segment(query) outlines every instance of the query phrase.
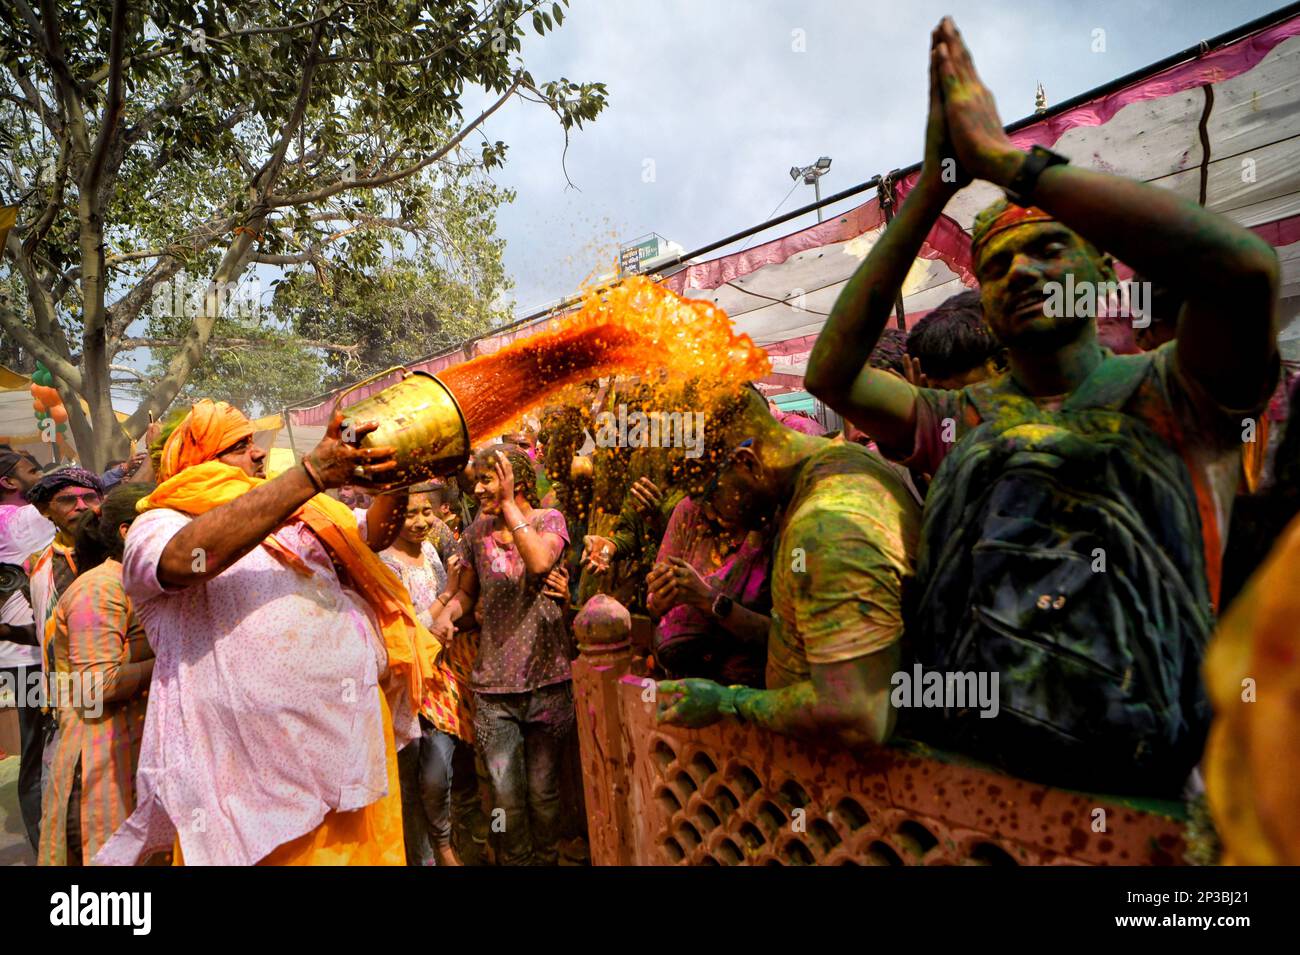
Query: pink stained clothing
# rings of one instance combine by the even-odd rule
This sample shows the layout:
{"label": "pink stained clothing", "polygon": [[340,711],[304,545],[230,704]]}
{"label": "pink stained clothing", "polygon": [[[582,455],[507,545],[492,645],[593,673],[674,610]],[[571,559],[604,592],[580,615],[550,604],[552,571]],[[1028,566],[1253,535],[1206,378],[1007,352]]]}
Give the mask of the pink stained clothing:
{"label": "pink stained clothing", "polygon": [[[55,535],[55,526],[31,505],[0,505],[0,562],[20,567],[25,573],[29,572],[35,558],[51,544]],[[0,641],[0,666],[7,667],[40,666],[41,654],[38,646],[21,645],[10,641]],[[16,592],[10,599],[14,605],[8,607],[10,618],[2,622],[23,625],[34,622],[27,598]],[[25,614],[17,608],[19,601],[28,608]]]}
{"label": "pink stained clothing", "polygon": [[[31,505],[0,505],[0,562],[20,567],[29,574],[36,558],[54,541],[56,527]],[[41,652],[39,646],[20,645],[11,641],[0,641],[0,666],[7,667],[40,666]],[[4,622],[21,624],[34,623],[34,619],[25,619],[16,603],[9,611],[13,618]],[[27,598],[15,593],[16,597],[30,609]]]}
{"label": "pink stained clothing", "polygon": [[56,529],[52,522],[41,515],[34,505],[0,505],[0,562],[23,566],[47,547],[54,540]]}
{"label": "pink stained clothing", "polygon": [[[468,564],[474,569],[479,585],[477,613],[480,624],[479,651],[472,676],[475,693],[524,693],[571,680],[568,632],[560,602],[543,594],[546,575],[529,572],[514,542],[501,544],[494,536],[494,518],[483,514],[466,530],[462,542]],[[568,545],[568,531],[563,515],[557,510],[536,508],[528,520],[534,534],[555,533]],[[555,564],[564,560],[562,551]]]}
{"label": "pink stained clothing", "polygon": [[[165,589],[156,574],[165,544],[192,519],[175,510],[157,509],[142,514],[130,528],[123,561],[123,583],[156,655],[137,777],[137,809],[94,860],[98,864],[133,864],[153,851],[169,848],[178,836],[187,865],[252,865],[277,848],[315,829],[329,811],[349,811],[372,804],[387,793],[384,728],[378,680],[386,661],[376,622],[361,597],[343,585],[321,541],[300,521],[283,525],[274,536],[312,570],[311,575],[296,572],[259,545],[214,579],[187,588]],[[397,729],[398,746],[406,734]]]}
{"label": "pink stained clothing", "polygon": [[775,418],[787,427],[800,433],[817,436],[826,435],[826,430],[821,424],[811,417],[801,413],[781,411],[777,410],[773,412]]}
{"label": "pink stained clothing", "polygon": [[[665,563],[671,557],[682,558],[699,572],[705,581],[744,607],[766,615],[770,613],[769,556],[766,544],[755,534],[748,535],[740,547],[719,562],[715,553],[716,533],[705,521],[698,507],[687,497],[679,501],[671,514],[655,563]],[[692,606],[680,603],[657,621],[655,645],[659,650],[689,636],[719,632],[721,628],[711,616]]]}

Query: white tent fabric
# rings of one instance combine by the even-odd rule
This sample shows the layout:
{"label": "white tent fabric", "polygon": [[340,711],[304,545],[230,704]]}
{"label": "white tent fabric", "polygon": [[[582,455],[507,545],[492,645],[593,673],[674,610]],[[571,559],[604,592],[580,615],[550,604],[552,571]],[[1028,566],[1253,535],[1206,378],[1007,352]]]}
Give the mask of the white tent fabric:
{"label": "white tent fabric", "polygon": [[[1211,147],[1207,173],[1206,206],[1246,226],[1259,227],[1300,217],[1300,35],[1280,39],[1255,67],[1213,84],[1214,102],[1207,126]],[[879,225],[861,234],[782,256],[781,247],[799,244],[796,236],[782,237],[763,249],[727,258],[771,261],[752,270],[721,260],[685,270],[678,282],[682,294],[707,299],[727,311],[738,329],[773,351],[774,371],[801,376],[811,343],[793,341],[815,335],[842,288],[883,230]],[[1149,181],[1195,201],[1199,198],[1202,150],[1199,129],[1207,95],[1200,86],[1166,96],[1129,102],[1101,125],[1077,125],[1053,139],[1047,129],[1028,126],[1015,136],[1017,143],[1042,142],[1071,159],[1073,164]],[[918,259],[903,289],[908,325],[965,285],[961,276],[942,259]],[[1293,321],[1300,305],[1300,223],[1292,223],[1282,234],[1291,241],[1277,248],[1283,268],[1283,321]],[[981,181],[959,192],[944,212],[965,234],[958,240],[969,243],[969,231],[978,212],[1001,195],[997,188]],[[1289,357],[1299,357],[1300,329],[1288,328],[1282,338]],[[825,223],[805,232],[827,231]],[[963,250],[947,248],[955,260]],[[1089,104],[1071,112],[1088,112]]]}
{"label": "white tent fabric", "polygon": [[30,452],[44,465],[52,460],[53,447],[49,444],[42,442],[33,411],[33,401],[31,393],[24,387],[0,390],[0,440],[16,448]]}

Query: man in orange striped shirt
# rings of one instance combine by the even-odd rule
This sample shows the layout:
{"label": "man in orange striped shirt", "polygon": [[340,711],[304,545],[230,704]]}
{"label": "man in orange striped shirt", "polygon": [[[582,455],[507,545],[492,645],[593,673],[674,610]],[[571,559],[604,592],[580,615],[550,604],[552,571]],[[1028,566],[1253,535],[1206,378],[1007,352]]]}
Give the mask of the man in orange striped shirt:
{"label": "man in orange striped shirt", "polygon": [[51,693],[60,729],[52,756],[49,786],[44,803],[38,865],[78,865],[92,857],[129,815],[135,804],[135,776],[155,656],[122,585],[122,558],[125,533],[136,516],[136,503],[150,491],[149,485],[127,484],[111,492],[97,509],[80,519],[75,535],[75,558],[81,572],[62,595],[54,613],[51,646],[55,667]]}

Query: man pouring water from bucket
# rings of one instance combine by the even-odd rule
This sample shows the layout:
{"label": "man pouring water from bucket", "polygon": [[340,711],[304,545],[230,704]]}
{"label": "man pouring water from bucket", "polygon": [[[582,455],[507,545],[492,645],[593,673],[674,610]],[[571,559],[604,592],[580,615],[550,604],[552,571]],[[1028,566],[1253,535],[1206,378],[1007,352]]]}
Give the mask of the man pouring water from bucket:
{"label": "man pouring water from bucket", "polygon": [[375,422],[348,425],[337,408],[323,439],[298,465],[269,480],[248,418],[227,403],[201,400],[165,440],[159,486],[143,501],[125,545],[123,581],[157,656],[138,770],[139,807],[95,859],[102,864],[131,864],[153,851],[175,847],[176,861],[191,864],[404,864],[396,748],[418,733],[417,706],[437,677],[432,661],[439,645],[414,616],[406,590],[376,555],[395,537],[405,506],[405,493],[380,494],[363,522],[323,491],[358,482],[382,490],[399,468],[395,447],[363,447]]}

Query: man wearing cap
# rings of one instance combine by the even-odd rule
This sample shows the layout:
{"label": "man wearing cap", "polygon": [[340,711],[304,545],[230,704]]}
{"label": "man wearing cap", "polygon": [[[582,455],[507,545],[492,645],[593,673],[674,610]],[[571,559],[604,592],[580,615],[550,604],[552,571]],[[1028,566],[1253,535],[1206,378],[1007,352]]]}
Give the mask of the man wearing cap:
{"label": "man wearing cap", "polygon": [[40,466],[32,455],[6,447],[0,450],[0,687],[12,687],[18,711],[20,740],[20,762],[17,786],[20,808],[28,835],[35,849],[38,843],[41,808],[41,764],[48,717],[28,694],[29,677],[39,677],[41,656],[30,601],[28,570],[38,556],[51,545],[57,528],[26,500],[25,495],[41,478]]}
{"label": "man wearing cap", "polygon": [[[57,532],[53,540],[35,559],[30,568],[31,595],[39,642],[43,657],[47,651],[50,625],[59,597],[77,575],[73,544],[73,536],[77,521],[85,511],[98,507],[103,493],[102,483],[97,475],[80,467],[70,466],[53,470],[39,479],[26,493],[26,499],[57,528]],[[49,661],[46,657],[43,661],[49,671]]]}
{"label": "man wearing cap", "polygon": [[[75,558],[73,536],[77,521],[86,510],[98,507],[102,496],[102,486],[97,475],[80,467],[68,466],[49,471],[27,490],[25,497],[41,515],[52,523],[56,530],[53,540],[29,562],[29,589],[35,632],[42,670],[47,676],[54,671],[50,640],[52,633],[54,613],[60,596],[78,574]],[[58,731],[46,693],[41,696],[43,745],[42,754],[43,770],[45,754],[54,752],[51,745]]]}
{"label": "man wearing cap", "polygon": [[[360,479],[379,481],[395,467],[393,448],[361,449],[341,440],[342,416],[336,414],[320,444],[296,466],[268,481],[263,477],[266,454],[253,443],[249,419],[226,403],[202,400],[175,428],[162,445],[158,487],[137,506],[143,512],[128,532],[122,580],[156,655],[137,777],[138,808],[95,858],[98,864],[132,864],[156,850],[172,848],[184,864],[404,864],[395,746],[417,733],[416,704],[437,679],[431,658],[439,646],[415,618],[406,591],[375,553],[390,544],[405,508],[404,494],[380,495],[362,526],[349,509],[321,492]],[[374,428],[359,426],[357,438]]]}

